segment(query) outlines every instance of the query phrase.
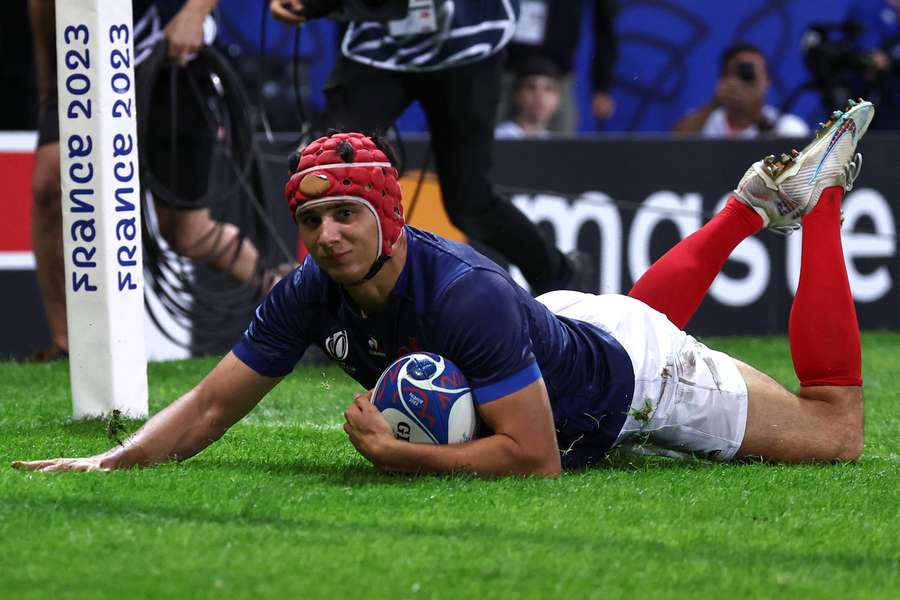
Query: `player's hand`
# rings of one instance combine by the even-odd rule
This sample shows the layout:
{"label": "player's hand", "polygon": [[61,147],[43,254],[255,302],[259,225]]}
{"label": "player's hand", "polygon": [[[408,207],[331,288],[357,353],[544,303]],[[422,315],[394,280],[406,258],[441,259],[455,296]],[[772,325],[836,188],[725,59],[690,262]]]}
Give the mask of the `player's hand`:
{"label": "player's hand", "polygon": [[168,56],[183,65],[193,56],[204,43],[203,23],[206,16],[204,12],[185,6],[168,23],[164,29],[164,33],[168,46]]}
{"label": "player's hand", "polygon": [[381,454],[388,446],[396,441],[390,426],[382,414],[369,400],[370,392],[355,394],[353,402],[344,413],[345,420],[344,429],[355,448],[375,465],[379,467]]}
{"label": "player's hand", "polygon": [[303,15],[304,5],[300,0],[270,0],[270,9],[274,18],[283,22],[294,25],[302,23],[306,20]]}
{"label": "player's hand", "polygon": [[113,467],[107,462],[103,462],[107,455],[97,455],[97,456],[78,458],[59,458],[46,460],[26,461],[15,461],[11,463],[12,468],[23,470],[28,470],[44,472],[67,471],[76,471],[80,472],[97,471],[110,471]]}

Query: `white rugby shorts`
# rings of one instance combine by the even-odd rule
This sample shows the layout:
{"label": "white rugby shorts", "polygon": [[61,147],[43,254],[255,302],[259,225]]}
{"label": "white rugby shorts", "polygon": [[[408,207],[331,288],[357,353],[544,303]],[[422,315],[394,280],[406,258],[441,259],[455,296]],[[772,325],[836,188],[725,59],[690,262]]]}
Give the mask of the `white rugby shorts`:
{"label": "white rugby shorts", "polygon": [[570,291],[554,291],[537,298],[555,314],[591,323],[610,334],[624,347],[633,364],[635,384],[632,407],[616,443],[637,452],[682,457],[698,454],[716,460],[726,461],[733,458],[741,445],[746,428],[748,397],[746,384],[733,359],[724,353],[711,350],[670,322],[664,315],[638,300],[622,295],[596,295]]}

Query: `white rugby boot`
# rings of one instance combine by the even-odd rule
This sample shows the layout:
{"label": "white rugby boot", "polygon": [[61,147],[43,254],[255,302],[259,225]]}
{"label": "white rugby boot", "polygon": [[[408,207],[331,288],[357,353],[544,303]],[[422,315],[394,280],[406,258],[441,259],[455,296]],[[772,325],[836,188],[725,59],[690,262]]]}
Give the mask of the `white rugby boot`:
{"label": "white rugby boot", "polygon": [[862,156],[855,152],[858,143],[866,131],[874,115],[874,107],[869,101],[851,99],[843,111],[835,110],[825,123],[821,123],[814,138],[802,151],[792,150],[790,154],[771,155],[751,165],[733,193],[737,198],[755,210],[761,217],[765,227],[787,235],[799,228],[802,217],[814,208],[823,189],[834,186],[840,186],[849,191],[861,168]]}

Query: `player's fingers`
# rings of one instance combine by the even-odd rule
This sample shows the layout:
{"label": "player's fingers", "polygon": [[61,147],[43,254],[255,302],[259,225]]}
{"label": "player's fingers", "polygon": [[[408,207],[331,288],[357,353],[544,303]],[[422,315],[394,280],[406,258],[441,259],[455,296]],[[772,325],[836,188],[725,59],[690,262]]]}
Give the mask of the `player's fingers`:
{"label": "player's fingers", "polygon": [[35,461],[15,461],[11,463],[11,466],[16,469],[25,470],[39,470],[55,462],[54,460],[37,460]]}
{"label": "player's fingers", "polygon": [[47,465],[39,469],[40,472],[54,472],[64,470],[68,470],[64,463],[56,462]]}
{"label": "player's fingers", "polygon": [[64,461],[59,461],[55,464],[42,470],[47,472],[60,471],[87,472],[96,471],[101,471],[98,461],[91,459],[68,459]]}
{"label": "player's fingers", "polygon": [[370,404],[365,397],[357,394],[355,394],[351,403],[348,409],[353,411],[359,414],[363,413],[367,404]]}
{"label": "player's fingers", "polygon": [[358,451],[360,451],[360,446],[358,442],[357,436],[352,427],[349,423],[345,423],[343,428],[349,440],[354,447]]}

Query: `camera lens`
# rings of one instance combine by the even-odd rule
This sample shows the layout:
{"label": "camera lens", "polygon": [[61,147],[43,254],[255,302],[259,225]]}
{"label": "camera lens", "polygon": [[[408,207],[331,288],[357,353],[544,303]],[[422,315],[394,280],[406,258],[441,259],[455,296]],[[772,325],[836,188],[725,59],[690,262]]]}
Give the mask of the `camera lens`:
{"label": "camera lens", "polygon": [[740,62],[736,68],[736,73],[738,78],[746,82],[751,83],[756,80],[756,74],[754,65],[750,62]]}

